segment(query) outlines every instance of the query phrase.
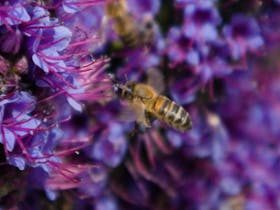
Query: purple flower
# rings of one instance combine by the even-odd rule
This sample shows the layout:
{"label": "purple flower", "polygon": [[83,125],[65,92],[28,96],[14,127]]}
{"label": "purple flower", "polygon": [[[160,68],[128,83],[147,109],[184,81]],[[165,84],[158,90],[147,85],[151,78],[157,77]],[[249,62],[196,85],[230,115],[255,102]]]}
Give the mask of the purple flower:
{"label": "purple flower", "polygon": [[[50,199],[54,200],[57,195],[56,189],[82,188],[82,184],[76,182],[80,175],[88,172],[92,168],[92,164],[81,163],[79,170],[74,169],[78,165],[66,161],[66,157],[70,157],[87,146],[90,140],[89,134],[84,131],[80,131],[74,134],[70,131],[73,127],[70,120],[76,110],[82,111],[82,102],[105,100],[111,97],[111,84],[108,77],[103,73],[104,69],[103,65],[107,62],[106,58],[94,61],[90,59],[89,50],[92,49],[91,43],[96,42],[96,39],[78,40],[76,33],[73,28],[68,28],[69,24],[61,25],[62,17],[51,17],[48,9],[50,5],[42,5],[38,2],[14,1],[1,6],[1,31],[0,40],[2,40],[1,51],[6,53],[1,58],[1,94],[1,130],[0,141],[3,146],[7,162],[23,171],[28,166],[34,168],[34,171],[43,170],[46,175],[40,180],[48,180],[48,175],[58,182],[49,182],[38,187],[46,191]],[[73,3],[80,9],[81,3],[68,1],[64,3],[69,5]],[[98,1],[92,1],[90,5],[96,5]],[[58,5],[53,5],[52,9],[58,9]],[[83,45],[83,51],[76,50]],[[70,20],[65,18],[65,22]],[[83,193],[88,196],[88,192]]]}
{"label": "purple flower", "polygon": [[206,2],[194,4],[187,4],[184,9],[184,26],[183,32],[186,37],[193,39],[198,40],[201,42],[215,41],[218,37],[217,26],[221,21],[219,14],[212,1],[206,1]]}
{"label": "purple flower", "polygon": [[[56,20],[50,20],[48,11],[47,11],[40,7],[34,7],[33,12],[34,16],[32,17],[35,22],[29,22],[34,25],[26,25],[24,29],[25,34],[30,37],[30,45],[32,46],[31,50],[32,58],[33,62],[44,71],[47,73],[54,71],[55,73],[58,72],[65,71],[66,65],[63,60],[64,59],[59,59],[59,52],[63,51],[68,45],[71,39],[72,34],[70,30],[63,26],[59,26]],[[38,34],[38,36],[32,36],[32,34]]]}
{"label": "purple flower", "polygon": [[199,53],[194,48],[192,40],[184,36],[182,31],[180,28],[174,27],[172,28],[171,28],[168,34],[167,41],[167,52],[169,57],[171,61],[175,65],[182,62],[187,61],[192,65],[197,65],[199,62]]}
{"label": "purple flower", "polygon": [[130,12],[135,15],[141,18],[142,18],[143,14],[147,13],[151,13],[153,15],[157,14],[160,8],[160,1],[158,0],[149,1],[145,0],[146,1],[141,1],[141,4],[139,1],[135,0],[128,0],[127,2],[129,9]]}
{"label": "purple flower", "polygon": [[81,1],[83,2],[76,0],[59,0],[58,2],[62,4],[63,6],[64,11],[68,13],[73,13],[78,12],[83,10],[87,7],[97,7],[98,4],[103,3],[104,3],[104,0],[95,0]]}
{"label": "purple flower", "polygon": [[228,43],[231,49],[232,57],[235,59],[239,59],[245,56],[248,51],[254,52],[255,51],[259,49],[264,43],[263,39],[260,33],[260,30],[258,24],[255,19],[248,17],[245,16],[241,14],[236,14],[232,19],[231,24],[229,25],[224,26],[223,31],[223,32]]}
{"label": "purple flower", "polygon": [[0,7],[1,12],[0,21],[0,25],[4,25],[9,29],[11,29],[11,26],[17,25],[24,22],[30,21],[30,17],[24,6],[27,2],[26,0],[15,0],[13,1],[5,2],[4,5],[2,3]]}
{"label": "purple flower", "polygon": [[5,35],[3,36],[1,36],[0,43],[1,43],[0,47],[3,52],[11,53],[14,54],[18,53],[19,49],[20,49],[20,45],[22,44],[23,35],[21,33],[18,29],[15,29],[15,30],[4,32]]}
{"label": "purple flower", "polygon": [[0,27],[2,24],[2,26],[0,30],[2,33],[0,40],[0,47],[3,52],[15,54],[20,50],[20,46],[22,43],[23,36],[21,32],[18,28],[18,25],[27,22],[31,20],[30,16],[27,11],[24,7],[24,5],[26,1],[12,1],[9,3],[5,3],[4,5],[0,5],[0,9],[1,13],[0,18]]}
{"label": "purple flower", "polygon": [[[234,67],[233,65],[230,65],[230,50],[222,36],[219,33],[219,29],[218,27],[221,22],[221,18],[217,9],[212,1],[205,2],[192,2],[184,5],[184,19],[181,27],[171,27],[168,32],[166,48],[166,53],[170,59],[171,69],[182,68],[187,72],[181,73],[186,76],[179,78],[173,77],[170,83],[171,91],[173,98],[180,103],[188,103],[195,99],[193,94],[200,88],[204,87],[214,79],[224,77],[230,74]],[[177,80],[184,81],[180,83],[173,82]]]}
{"label": "purple flower", "polygon": [[96,210],[101,210],[105,209],[110,210],[117,210],[118,208],[116,203],[116,199],[114,197],[110,196],[106,196],[99,198],[95,206],[96,206]]}
{"label": "purple flower", "polygon": [[[25,92],[15,92],[5,96],[2,94],[1,101],[1,129],[0,142],[3,144],[6,156],[9,158],[9,153],[14,151],[16,145],[21,149],[20,153],[28,155],[27,149],[23,142],[23,140],[29,137],[32,137],[33,134],[38,131],[38,128],[41,122],[37,119],[31,115],[31,113],[35,107],[35,103],[34,98]],[[23,169],[24,163],[19,159],[12,159],[12,163],[19,167],[19,168]]]}
{"label": "purple flower", "polygon": [[105,133],[107,137],[103,137],[99,138],[93,147],[92,155],[93,157],[94,158],[103,162],[107,165],[111,167],[115,167],[120,164],[122,160],[126,150],[127,144],[124,134],[123,130],[122,125],[115,123],[111,123],[108,125],[108,129],[110,133],[110,134]]}
{"label": "purple flower", "polygon": [[104,5],[102,4],[102,0],[96,0],[80,2],[81,1],[74,1],[63,1],[63,6],[64,4],[63,10],[59,8],[58,15],[59,19],[65,23],[64,25],[72,31],[72,43],[75,45],[70,45],[68,49],[73,53],[81,53],[81,51],[93,52],[95,50],[101,48],[105,41],[105,33],[102,25],[104,21]]}

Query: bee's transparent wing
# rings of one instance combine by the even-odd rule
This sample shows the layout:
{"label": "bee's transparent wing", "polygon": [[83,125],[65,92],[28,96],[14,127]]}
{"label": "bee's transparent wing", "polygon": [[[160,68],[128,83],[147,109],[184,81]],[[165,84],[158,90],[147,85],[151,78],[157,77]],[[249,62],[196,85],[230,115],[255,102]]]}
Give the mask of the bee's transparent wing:
{"label": "bee's transparent wing", "polygon": [[123,104],[123,106],[122,110],[119,115],[118,119],[122,121],[127,122],[135,121],[144,114],[144,108],[142,103],[138,104]]}
{"label": "bee's transparent wing", "polygon": [[164,78],[162,72],[157,68],[151,68],[146,71],[147,76],[147,84],[151,86],[160,94],[164,92],[165,87],[164,82]]}
{"label": "bee's transparent wing", "polygon": [[140,100],[139,103],[136,103],[130,104],[124,107],[122,111],[119,115],[118,119],[121,121],[126,122],[131,122],[135,121],[138,123],[140,123],[147,127],[150,127],[150,124],[148,119],[146,118],[145,113],[145,107],[144,105]]}

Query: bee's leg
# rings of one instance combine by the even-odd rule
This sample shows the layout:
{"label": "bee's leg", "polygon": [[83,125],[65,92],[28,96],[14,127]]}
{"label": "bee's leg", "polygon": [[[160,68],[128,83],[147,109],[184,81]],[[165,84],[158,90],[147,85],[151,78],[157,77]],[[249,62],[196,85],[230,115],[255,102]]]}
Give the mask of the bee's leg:
{"label": "bee's leg", "polygon": [[142,123],[135,123],[135,130],[136,128],[139,132],[140,130],[140,133],[145,133],[147,129],[147,126]]}
{"label": "bee's leg", "polygon": [[145,133],[147,128],[143,123],[142,123],[135,122],[134,127],[134,128],[129,134],[130,138],[131,137],[135,136],[135,134],[140,133]]}
{"label": "bee's leg", "polygon": [[143,115],[143,119],[141,119],[141,124],[146,127],[149,128],[151,127],[151,123],[149,113],[146,111],[144,111]]}
{"label": "bee's leg", "polygon": [[141,131],[143,133],[145,133],[148,128],[151,128],[151,124],[156,118],[149,112],[145,111],[144,114],[144,118],[142,122],[140,123],[136,123],[137,129]]}
{"label": "bee's leg", "polygon": [[137,132],[137,126],[136,128],[137,124],[135,121],[134,128],[130,133],[129,131],[129,137],[134,137]]}
{"label": "bee's leg", "polygon": [[151,120],[152,115],[148,112],[145,111],[142,116],[143,117],[139,119],[139,120],[135,122],[134,128],[131,134],[132,135],[134,135],[136,132],[145,133],[148,127],[149,129],[151,126]]}
{"label": "bee's leg", "polygon": [[145,121],[147,125],[145,126],[147,127],[151,127],[151,123],[156,119],[154,115],[150,112],[145,111],[145,116],[144,114],[145,118]]}

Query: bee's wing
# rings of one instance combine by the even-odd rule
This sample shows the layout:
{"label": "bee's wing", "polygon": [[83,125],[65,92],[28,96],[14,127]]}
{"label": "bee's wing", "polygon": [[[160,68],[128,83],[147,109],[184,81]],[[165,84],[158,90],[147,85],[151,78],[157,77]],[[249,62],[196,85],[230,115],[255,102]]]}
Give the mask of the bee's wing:
{"label": "bee's wing", "polygon": [[162,72],[157,68],[151,68],[146,71],[147,76],[147,84],[153,87],[159,94],[163,93],[163,92],[165,88],[164,82],[164,78]]}
{"label": "bee's wing", "polygon": [[145,117],[145,108],[143,103],[139,101],[139,103],[135,103],[126,105],[125,104],[120,114],[119,115],[118,119],[121,121],[128,122],[137,121],[144,121]]}

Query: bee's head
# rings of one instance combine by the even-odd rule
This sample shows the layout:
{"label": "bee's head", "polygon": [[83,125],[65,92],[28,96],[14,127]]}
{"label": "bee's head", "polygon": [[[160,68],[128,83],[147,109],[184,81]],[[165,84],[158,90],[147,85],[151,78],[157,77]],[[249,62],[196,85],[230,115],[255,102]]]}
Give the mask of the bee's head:
{"label": "bee's head", "polygon": [[134,91],[135,83],[135,82],[130,81],[125,84],[126,85],[120,84],[115,84],[115,91],[119,97],[123,99],[128,101],[132,101],[134,96],[133,91]]}
{"label": "bee's head", "polygon": [[134,96],[133,91],[134,93],[135,82],[131,81],[128,82],[123,86],[121,96],[124,100],[132,101]]}
{"label": "bee's head", "polygon": [[127,90],[128,91],[133,92],[134,90],[134,88],[136,84],[134,81],[130,81],[126,82],[125,86]]}

